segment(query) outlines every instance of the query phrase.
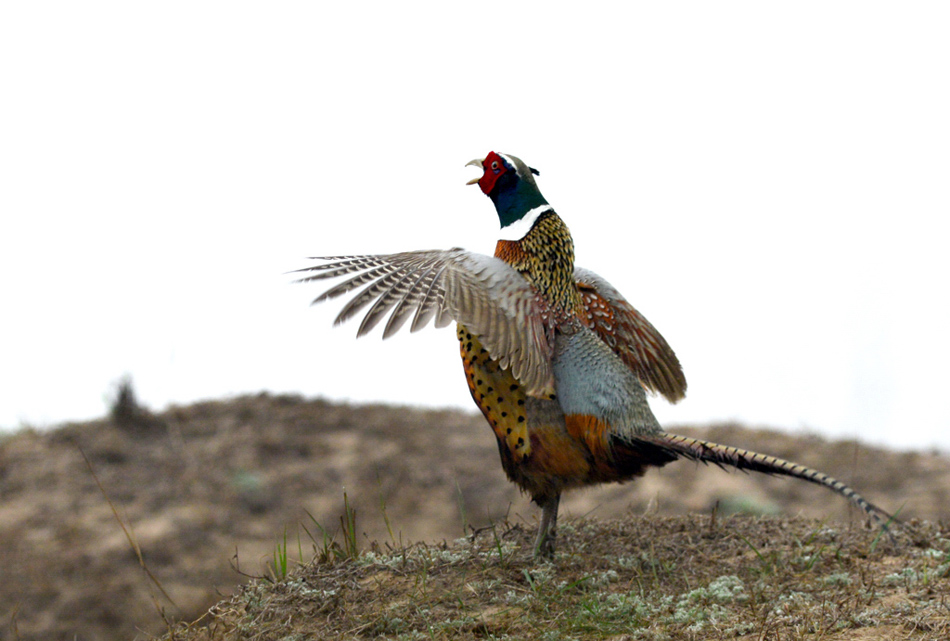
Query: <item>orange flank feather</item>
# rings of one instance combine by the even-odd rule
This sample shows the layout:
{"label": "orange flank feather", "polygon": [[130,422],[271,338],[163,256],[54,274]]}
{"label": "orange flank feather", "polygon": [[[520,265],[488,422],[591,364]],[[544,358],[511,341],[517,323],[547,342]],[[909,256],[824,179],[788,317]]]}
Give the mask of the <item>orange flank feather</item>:
{"label": "orange flank feather", "polygon": [[565,487],[579,487],[587,484],[591,471],[591,462],[587,455],[586,448],[569,434],[558,424],[542,424],[531,428],[531,438],[533,450],[531,458],[522,472],[527,478],[529,484],[543,488],[546,479],[558,479],[559,490]]}
{"label": "orange flank feather", "polygon": [[565,415],[565,422],[568,433],[577,441],[584,444],[589,451],[599,471],[606,476],[614,476],[610,464],[612,458],[610,446],[607,439],[611,428],[606,422],[590,415],[574,414]]}

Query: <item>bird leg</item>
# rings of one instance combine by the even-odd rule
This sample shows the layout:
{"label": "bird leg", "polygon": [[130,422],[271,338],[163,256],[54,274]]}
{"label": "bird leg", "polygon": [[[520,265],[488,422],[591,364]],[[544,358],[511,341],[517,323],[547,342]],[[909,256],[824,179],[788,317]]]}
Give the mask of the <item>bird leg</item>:
{"label": "bird leg", "polygon": [[560,497],[559,493],[551,497],[547,497],[535,500],[541,508],[542,512],[538,533],[535,545],[535,558],[553,559],[555,550],[557,517]]}

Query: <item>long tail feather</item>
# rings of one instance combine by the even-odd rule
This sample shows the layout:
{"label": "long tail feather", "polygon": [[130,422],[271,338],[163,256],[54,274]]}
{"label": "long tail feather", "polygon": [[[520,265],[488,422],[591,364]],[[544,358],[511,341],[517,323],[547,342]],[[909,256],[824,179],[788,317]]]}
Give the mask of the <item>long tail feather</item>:
{"label": "long tail feather", "polygon": [[799,464],[771,456],[703,440],[671,434],[662,434],[655,436],[643,436],[639,438],[664,447],[685,458],[706,463],[712,463],[723,468],[727,467],[758,472],[771,475],[779,475],[797,478],[823,486],[844,497],[859,507],[881,528],[886,529],[889,523],[895,522],[895,517],[870,502],[846,484],[826,474]]}

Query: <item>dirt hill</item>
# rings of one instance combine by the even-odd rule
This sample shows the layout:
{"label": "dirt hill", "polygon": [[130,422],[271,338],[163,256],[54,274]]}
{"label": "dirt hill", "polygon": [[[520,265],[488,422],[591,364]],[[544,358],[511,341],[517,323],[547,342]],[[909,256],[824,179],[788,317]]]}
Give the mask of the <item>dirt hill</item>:
{"label": "dirt hill", "polygon": [[[291,558],[312,556],[314,539],[322,538],[315,521],[332,533],[339,529],[345,498],[356,513],[356,546],[369,550],[374,540],[395,549],[411,548],[412,541],[435,546],[491,524],[517,538],[535,527],[538,511],[503,477],[492,435],[480,416],[453,411],[429,411],[387,406],[353,406],[264,394],[173,408],[156,415],[130,407],[106,419],[42,432],[27,430],[0,438],[0,622],[3,638],[83,640],[144,638],[167,630],[159,611],[169,620],[193,621],[248,580],[234,568],[251,575],[265,575],[286,532]],[[624,517],[638,523],[672,515],[709,514],[718,501],[720,521],[730,511],[820,518],[846,536],[863,536],[862,518],[837,496],[807,483],[727,472],[679,462],[634,483],[569,494],[562,504],[562,523],[598,523]],[[897,453],[853,443],[724,425],[700,429],[669,429],[769,453],[816,467],[850,484],[874,502],[908,519],[949,520],[950,459],[937,453]],[[145,563],[173,603],[147,577],[83,455],[139,546]],[[559,544],[567,551],[579,543],[566,536]]]}

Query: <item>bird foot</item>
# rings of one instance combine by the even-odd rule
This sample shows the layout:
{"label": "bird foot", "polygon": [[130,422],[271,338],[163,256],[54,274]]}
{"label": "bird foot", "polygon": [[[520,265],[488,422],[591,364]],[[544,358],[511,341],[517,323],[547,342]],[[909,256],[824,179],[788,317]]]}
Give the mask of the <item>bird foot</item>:
{"label": "bird foot", "polygon": [[534,555],[536,559],[553,560],[556,546],[556,531],[553,529],[546,531],[540,530],[535,545]]}

